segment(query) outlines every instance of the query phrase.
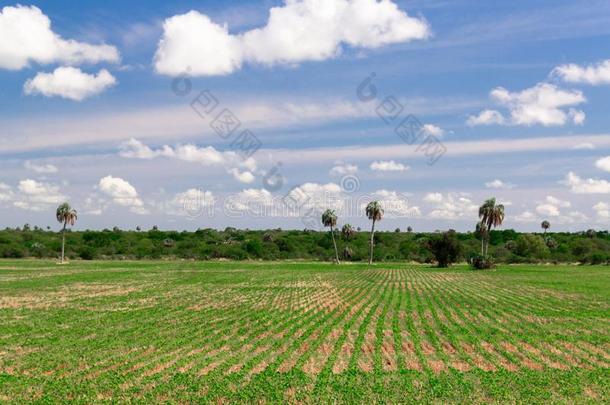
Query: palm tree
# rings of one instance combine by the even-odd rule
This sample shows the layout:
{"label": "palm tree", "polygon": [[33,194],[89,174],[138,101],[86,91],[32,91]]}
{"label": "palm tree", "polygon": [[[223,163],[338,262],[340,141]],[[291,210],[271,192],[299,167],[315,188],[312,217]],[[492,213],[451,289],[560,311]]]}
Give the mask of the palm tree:
{"label": "palm tree", "polygon": [[550,227],[551,226],[549,221],[545,220],[541,223],[541,226],[544,231],[544,235],[546,235],[547,231]]}
{"label": "palm tree", "polygon": [[[500,204],[496,204],[496,198],[492,198],[485,201],[479,209],[479,218],[481,219],[481,223],[485,225],[487,236],[492,228],[496,227],[501,226],[505,216],[504,209],[504,205]],[[487,256],[489,242],[489,238],[485,238],[487,239],[484,245],[485,247],[483,255]]]}
{"label": "palm tree", "polygon": [[383,217],[384,211],[381,205],[378,201],[372,201],[367,205],[366,210],[366,214],[368,219],[372,220],[372,225],[370,239],[370,249],[369,264],[373,263],[374,238],[375,224],[376,221],[380,221]]}
{"label": "palm tree", "polygon": [[322,216],[322,222],[325,227],[330,227],[330,231],[334,247],[335,253],[335,259],[336,263],[339,263],[339,258],[338,253],[337,246],[334,233],[334,228],[337,223],[337,217],[334,210],[327,209]]}
{"label": "palm tree", "polygon": [[65,232],[68,224],[73,227],[77,219],[77,211],[72,208],[66,201],[58,207],[56,213],[56,218],[59,223],[63,223],[62,234],[62,243],[61,262],[63,265],[65,258]]}
{"label": "palm tree", "polygon": [[342,227],[341,232],[342,236],[345,241],[347,241],[351,240],[354,236],[356,232],[353,227],[349,224],[346,224]]}

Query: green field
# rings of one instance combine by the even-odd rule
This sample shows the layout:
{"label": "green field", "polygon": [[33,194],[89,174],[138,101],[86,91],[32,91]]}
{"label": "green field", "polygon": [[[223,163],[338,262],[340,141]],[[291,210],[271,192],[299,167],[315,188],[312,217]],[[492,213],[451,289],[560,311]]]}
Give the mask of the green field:
{"label": "green field", "polygon": [[505,266],[493,271],[477,272],[461,267],[444,270],[407,264],[337,265],[314,263],[76,262],[63,266],[41,261],[0,261],[0,400],[53,402],[70,399],[78,402],[135,400],[141,402],[295,402],[480,402],[610,402],[610,268],[587,266]]}

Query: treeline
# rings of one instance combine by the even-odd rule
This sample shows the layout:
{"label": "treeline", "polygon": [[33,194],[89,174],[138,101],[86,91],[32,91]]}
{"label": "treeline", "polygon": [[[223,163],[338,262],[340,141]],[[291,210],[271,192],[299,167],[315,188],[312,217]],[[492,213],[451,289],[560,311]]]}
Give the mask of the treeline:
{"label": "treeline", "polygon": [[[66,258],[90,260],[99,259],[156,259],[169,258],[203,260],[219,259],[242,260],[295,260],[328,261],[334,257],[333,241],[329,232],[290,230],[275,230],[259,231],[228,228],[223,231],[211,229],[201,229],[195,232],[162,231],[155,229],[147,231],[124,231],[114,227],[114,230],[66,232]],[[606,231],[589,231],[577,233],[519,233],[513,230],[494,230],[489,233],[489,253],[497,263],[531,263],[552,262],[594,264],[606,264],[610,262],[610,234]],[[423,263],[435,262],[435,242],[439,237],[439,233],[402,232],[398,229],[393,232],[376,232],[375,237],[374,261],[413,261]],[[19,229],[7,229],[0,232],[0,258],[58,258],[61,251],[61,236],[56,232],[26,226]],[[340,257],[342,261],[367,261],[369,252],[369,231],[346,233],[335,232]],[[459,261],[468,261],[481,252],[481,242],[475,233],[456,233],[454,237],[459,245]]]}

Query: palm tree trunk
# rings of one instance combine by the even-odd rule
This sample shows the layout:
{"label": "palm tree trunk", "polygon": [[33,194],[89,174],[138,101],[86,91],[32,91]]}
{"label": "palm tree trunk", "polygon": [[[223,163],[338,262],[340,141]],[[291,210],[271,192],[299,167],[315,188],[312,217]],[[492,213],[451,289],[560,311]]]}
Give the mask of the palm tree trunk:
{"label": "palm tree trunk", "polygon": [[62,229],[62,248],[61,257],[61,261],[62,265],[64,263],[65,251],[65,232],[67,223],[64,222],[64,225]]}
{"label": "palm tree trunk", "polygon": [[483,234],[481,234],[481,255],[484,256],[485,251],[484,249],[485,235]]}
{"label": "palm tree trunk", "polygon": [[374,235],[375,223],[375,219],[373,219],[372,224],[370,240],[370,251],[369,264],[371,264],[373,263],[373,259],[374,239]]}
{"label": "palm tree trunk", "polygon": [[337,245],[335,240],[334,231],[333,227],[331,225],[331,235],[334,247],[335,253],[335,257],[336,263],[339,263],[339,259]]}

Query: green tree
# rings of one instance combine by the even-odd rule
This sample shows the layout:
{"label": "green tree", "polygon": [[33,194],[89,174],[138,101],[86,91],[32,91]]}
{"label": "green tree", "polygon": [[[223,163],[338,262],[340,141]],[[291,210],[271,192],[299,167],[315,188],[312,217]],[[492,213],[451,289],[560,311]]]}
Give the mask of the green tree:
{"label": "green tree", "polygon": [[327,209],[322,215],[322,222],[325,227],[329,227],[331,235],[335,253],[335,259],[336,263],[339,263],[339,258],[337,246],[334,233],[334,228],[337,223],[337,217],[334,210]]}
{"label": "green tree", "polygon": [[56,211],[56,218],[59,223],[63,223],[62,232],[61,230],[62,236],[61,263],[63,264],[65,259],[65,232],[68,225],[73,226],[77,219],[77,211],[72,208],[66,201],[58,207]]}
{"label": "green tree", "polygon": [[540,260],[548,258],[549,254],[549,250],[544,240],[541,236],[533,234],[523,234],[518,237],[516,243],[516,247],[515,252],[520,256],[530,259],[536,259]]}
{"label": "green tree", "polygon": [[367,206],[365,211],[368,219],[372,221],[372,225],[370,239],[370,247],[369,264],[373,264],[374,239],[375,227],[375,223],[383,218],[384,211],[381,205],[378,201],[371,201]]}
{"label": "green tree", "polygon": [[429,242],[429,248],[438,263],[438,267],[445,268],[457,261],[461,253],[461,245],[454,230],[450,230],[440,235],[434,235]]}
{"label": "green tree", "polygon": [[[505,212],[504,205],[500,204],[496,204],[496,198],[487,199],[479,209],[479,217],[482,224],[485,224],[486,228],[486,234],[488,235],[491,230],[496,227],[501,226],[505,217]],[[489,242],[489,237],[485,237],[483,256],[487,257],[488,252]]]}

